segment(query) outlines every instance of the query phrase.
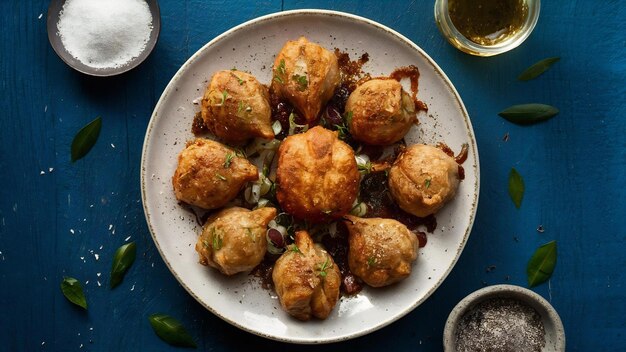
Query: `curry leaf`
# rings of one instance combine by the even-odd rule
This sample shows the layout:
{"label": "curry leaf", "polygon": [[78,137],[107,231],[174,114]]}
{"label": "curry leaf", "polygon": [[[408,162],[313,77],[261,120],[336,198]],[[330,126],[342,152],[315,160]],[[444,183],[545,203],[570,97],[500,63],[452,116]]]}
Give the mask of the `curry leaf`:
{"label": "curry leaf", "polygon": [[513,202],[518,209],[520,208],[524,194],[525,189],[524,182],[522,177],[515,168],[512,168],[509,174],[508,189],[509,194]]}
{"label": "curry leaf", "polygon": [[86,125],[77,133],[72,142],[71,149],[71,161],[74,162],[84,157],[91,149],[95,144],[99,136],[102,124],[101,116],[97,118]]}
{"label": "curry leaf", "polygon": [[525,81],[531,80],[537,77],[547,70],[555,63],[560,60],[560,57],[551,57],[541,60],[529,67],[518,76],[518,80]]}
{"label": "curry leaf", "polygon": [[149,317],[149,321],[156,334],[164,341],[173,346],[197,348],[197,346],[192,337],[180,322],[174,318],[165,314],[153,314]]}
{"label": "curry leaf", "polygon": [[547,281],[551,276],[556,265],[557,255],[557,245],[556,241],[551,241],[539,247],[532,256],[528,263],[527,269],[528,283],[530,287],[533,287]]}
{"label": "curry leaf", "polygon": [[131,242],[120,247],[115,252],[112,264],[110,282],[110,287],[114,288],[119,285],[122,281],[127,270],[128,270],[135,260],[136,254],[136,246],[135,242]]}
{"label": "curry leaf", "polygon": [[499,115],[510,122],[521,125],[530,125],[550,119],[559,113],[558,109],[552,106],[544,104],[531,103],[531,104],[514,105],[500,112]]}
{"label": "curry leaf", "polygon": [[82,287],[80,283],[77,279],[70,277],[65,277],[61,283],[61,288],[62,292],[67,299],[72,303],[85,309],[87,309],[87,304],[85,296]]}

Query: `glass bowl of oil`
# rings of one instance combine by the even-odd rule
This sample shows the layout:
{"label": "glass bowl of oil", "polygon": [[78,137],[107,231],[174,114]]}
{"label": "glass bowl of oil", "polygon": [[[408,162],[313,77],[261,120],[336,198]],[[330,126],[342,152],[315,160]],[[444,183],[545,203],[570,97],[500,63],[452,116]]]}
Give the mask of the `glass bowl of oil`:
{"label": "glass bowl of oil", "polygon": [[436,0],[434,10],[435,20],[441,32],[451,44],[460,50],[469,54],[480,56],[491,56],[503,53],[517,47],[530,35],[536,24],[540,13],[540,0]]}

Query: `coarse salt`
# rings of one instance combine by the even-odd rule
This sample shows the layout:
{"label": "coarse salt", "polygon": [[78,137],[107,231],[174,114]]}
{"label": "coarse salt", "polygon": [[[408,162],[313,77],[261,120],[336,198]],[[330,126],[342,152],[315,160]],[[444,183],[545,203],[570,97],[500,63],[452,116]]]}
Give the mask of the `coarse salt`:
{"label": "coarse salt", "polygon": [[85,65],[99,69],[120,67],[129,63],[144,51],[153,28],[152,17],[148,4],[142,0],[66,0],[57,23],[58,33],[65,48],[70,54]]}

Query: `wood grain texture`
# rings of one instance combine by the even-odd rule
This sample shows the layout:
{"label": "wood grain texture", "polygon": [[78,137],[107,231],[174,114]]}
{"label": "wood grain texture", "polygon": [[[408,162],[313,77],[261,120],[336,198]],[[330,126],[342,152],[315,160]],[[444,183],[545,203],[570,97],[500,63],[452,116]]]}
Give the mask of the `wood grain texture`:
{"label": "wood grain texture", "polygon": [[[621,1],[545,1],[535,32],[521,47],[498,57],[480,58],[465,55],[446,43],[434,24],[432,2],[420,1],[247,1],[161,0],[162,26],[160,41],[150,58],[138,68],[119,77],[99,79],[80,75],[63,64],[49,47],[45,26],[48,1],[0,1],[0,78],[0,170],[0,276],[0,343],[7,351],[70,350],[118,351],[174,351],[155,336],[146,317],[159,311],[178,318],[198,340],[201,350],[232,351],[255,346],[255,350],[295,349],[302,350],[442,350],[442,328],[449,312],[462,297],[485,285],[508,283],[526,286],[525,265],[537,246],[556,238],[560,255],[551,281],[534,289],[550,301],[563,318],[569,351],[616,351],[626,346],[626,273],[626,231],[626,93],[625,10]],[[436,293],[408,316],[386,328],[353,341],[327,346],[286,346],[239,331],[202,308],[178,284],[163,263],[147,230],[140,200],[139,166],[144,133],[153,108],[168,81],[191,54],[217,35],[242,22],[264,14],[296,8],[324,8],[354,13],[388,25],[410,38],[434,58],[452,80],[464,100],[475,129],[481,161],[481,198],[473,233],[455,269]],[[536,126],[520,127],[503,120],[496,113],[509,105],[535,102],[554,105],[562,111],[556,118]],[[110,290],[107,284],[113,254],[129,235],[138,244],[137,260],[118,289]],[[88,155],[74,164],[70,163],[70,145],[75,132],[98,115],[104,119],[100,139]],[[90,307],[86,313],[64,299],[58,285],[65,274],[81,280]],[[507,195],[507,174],[513,166],[523,175],[527,190],[521,210],[516,210]],[[560,56],[562,60],[536,80],[520,83],[515,77],[529,65],[547,56]],[[540,223],[546,230],[541,234],[535,230]]]}

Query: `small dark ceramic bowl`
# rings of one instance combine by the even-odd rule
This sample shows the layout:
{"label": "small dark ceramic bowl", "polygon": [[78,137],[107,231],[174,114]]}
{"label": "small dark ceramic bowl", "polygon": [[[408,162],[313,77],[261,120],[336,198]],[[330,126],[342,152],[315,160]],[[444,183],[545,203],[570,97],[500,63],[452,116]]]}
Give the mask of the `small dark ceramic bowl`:
{"label": "small dark ceramic bowl", "polygon": [[84,64],[75,58],[66,50],[58,33],[57,24],[59,20],[60,13],[66,0],[52,0],[49,6],[47,16],[47,30],[50,43],[56,53],[67,65],[80,72],[89,75],[103,77],[117,75],[131,70],[143,62],[150,54],[156,45],[160,32],[160,12],[157,0],[146,0],[152,15],[152,29],[149,39],[143,52],[127,64],[122,66],[111,68],[96,68],[88,66]]}
{"label": "small dark ceramic bowl", "polygon": [[517,300],[535,309],[541,317],[544,327],[546,344],[542,351],[547,352],[565,352],[565,335],[562,322],[558,314],[549,302],[531,290],[519,286],[511,285],[495,285],[483,288],[472,293],[459,302],[452,311],[447,320],[444,330],[443,342],[445,352],[456,352],[455,344],[456,340],[456,329],[462,317],[480,303],[493,298],[507,298]]}

